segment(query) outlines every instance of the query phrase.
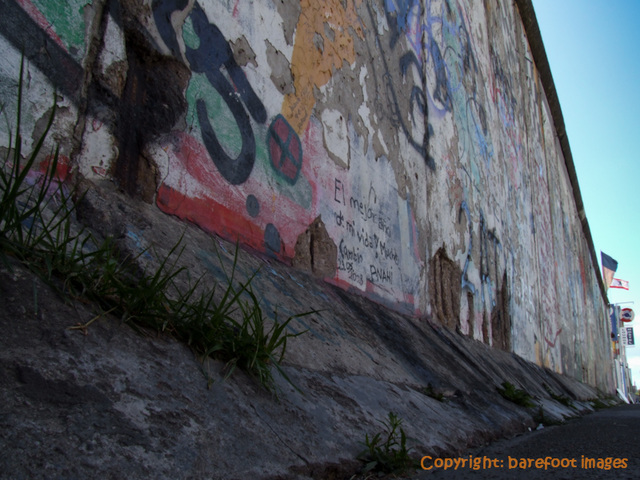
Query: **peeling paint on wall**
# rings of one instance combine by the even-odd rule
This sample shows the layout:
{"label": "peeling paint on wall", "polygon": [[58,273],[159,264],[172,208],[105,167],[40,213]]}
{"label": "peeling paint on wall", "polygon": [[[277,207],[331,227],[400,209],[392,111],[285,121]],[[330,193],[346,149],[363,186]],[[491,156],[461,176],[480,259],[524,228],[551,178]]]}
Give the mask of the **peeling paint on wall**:
{"label": "peeling paint on wall", "polygon": [[[596,269],[592,263],[548,103],[516,5],[495,0],[373,0],[242,2],[235,0],[157,0],[150,2],[57,2],[1,0],[0,45],[7,53],[0,63],[0,85],[9,117],[21,50],[25,51],[29,76],[25,122],[38,126],[56,90],[59,115],[53,131],[72,167],[87,179],[112,178],[125,190],[207,230],[309,271],[340,287],[421,319],[425,318],[548,367],[593,383],[606,383],[608,374],[593,366],[606,361],[608,340],[600,325],[605,312]],[[6,149],[9,133],[1,126],[0,147]],[[24,135],[25,152],[37,134]]]}
{"label": "peeling paint on wall", "polygon": [[356,9],[362,0],[329,0],[322,2],[316,2],[312,0],[301,0],[301,10],[296,31],[294,51],[291,61],[295,93],[286,95],[282,108],[283,114],[300,136],[305,130],[315,104],[314,88],[325,86],[333,74],[334,69],[340,69],[344,62],[351,65],[355,60],[354,36],[362,38],[363,35]]}

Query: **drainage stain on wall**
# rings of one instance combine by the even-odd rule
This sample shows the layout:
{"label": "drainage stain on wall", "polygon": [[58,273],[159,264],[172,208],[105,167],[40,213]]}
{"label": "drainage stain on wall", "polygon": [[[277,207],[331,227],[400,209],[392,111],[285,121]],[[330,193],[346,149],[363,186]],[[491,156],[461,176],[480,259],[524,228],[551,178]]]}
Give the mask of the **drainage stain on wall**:
{"label": "drainage stain on wall", "polygon": [[433,316],[437,319],[439,323],[448,327],[452,330],[460,330],[460,306],[461,284],[460,280],[462,273],[459,265],[448,257],[445,248],[441,246],[430,261],[429,269],[430,273],[429,284],[429,294],[432,305]]}

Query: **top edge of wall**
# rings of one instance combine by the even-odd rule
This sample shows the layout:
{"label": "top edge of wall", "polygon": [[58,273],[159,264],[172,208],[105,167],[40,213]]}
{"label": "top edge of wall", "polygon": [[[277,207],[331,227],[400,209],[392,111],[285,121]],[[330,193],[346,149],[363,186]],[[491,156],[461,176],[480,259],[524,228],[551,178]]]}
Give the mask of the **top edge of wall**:
{"label": "top edge of wall", "polygon": [[576,171],[570,147],[560,103],[549,63],[533,5],[531,0],[515,0],[534,59],[535,65],[539,72],[543,88],[550,108],[556,131],[561,147],[572,188],[574,198],[584,234],[588,243],[593,267],[598,276],[600,288],[605,304],[609,304],[605,287],[600,272],[594,244],[587,218],[580,190]]}

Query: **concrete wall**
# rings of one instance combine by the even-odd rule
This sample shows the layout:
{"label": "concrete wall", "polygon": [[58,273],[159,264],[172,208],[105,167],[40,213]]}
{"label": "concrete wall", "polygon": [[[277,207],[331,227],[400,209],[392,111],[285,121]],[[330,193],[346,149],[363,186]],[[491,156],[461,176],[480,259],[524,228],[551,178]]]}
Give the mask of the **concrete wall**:
{"label": "concrete wall", "polygon": [[[325,0],[238,0],[88,1],[0,0],[0,46],[5,53],[0,63],[0,87],[9,119],[13,118],[21,50],[27,58],[22,140],[26,151],[39,134],[56,92],[57,114],[50,142],[62,142],[62,156],[78,175],[91,180],[112,179],[127,193],[156,204],[159,209],[310,271],[332,283],[425,321],[431,320],[555,370],[603,388],[611,382],[611,359],[603,294],[570,158],[551,82],[544,83],[539,72],[548,70],[539,37],[531,41],[531,6],[528,1],[466,0]],[[5,121],[0,136],[1,146],[9,143]]]}

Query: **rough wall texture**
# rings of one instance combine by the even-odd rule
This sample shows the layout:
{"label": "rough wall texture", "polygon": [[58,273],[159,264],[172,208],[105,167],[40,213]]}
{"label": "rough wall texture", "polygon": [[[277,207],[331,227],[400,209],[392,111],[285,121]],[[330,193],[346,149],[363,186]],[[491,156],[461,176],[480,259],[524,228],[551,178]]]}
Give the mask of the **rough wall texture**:
{"label": "rough wall texture", "polygon": [[[50,141],[61,143],[61,153],[79,177],[114,180],[124,191],[205,229],[311,271],[332,283],[413,316],[419,322],[429,317],[472,337],[588,383],[608,389],[611,379],[605,304],[573,172],[564,129],[541,76],[529,35],[532,9],[526,0],[514,3],[495,0],[370,0],[256,0],[109,0],[50,2],[39,0],[0,0],[0,46],[5,54],[0,62],[0,89],[8,118],[13,118],[21,51],[27,59],[22,139],[26,151],[37,137],[56,94],[57,114]],[[2,122],[0,146],[8,146],[7,122]]]}

